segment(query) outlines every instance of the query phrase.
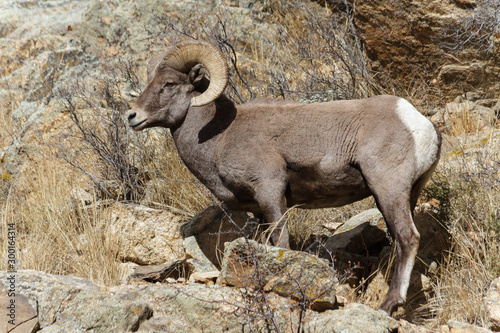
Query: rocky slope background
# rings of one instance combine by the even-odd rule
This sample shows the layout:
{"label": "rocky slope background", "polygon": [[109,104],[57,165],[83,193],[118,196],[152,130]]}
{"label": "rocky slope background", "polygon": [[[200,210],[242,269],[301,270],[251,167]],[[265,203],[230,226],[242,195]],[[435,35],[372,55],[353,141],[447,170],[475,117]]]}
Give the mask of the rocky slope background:
{"label": "rocky slope background", "polygon": [[[196,1],[0,0],[0,145],[1,151],[0,332],[171,332],[267,331],[286,332],[477,332],[500,331],[500,62],[500,4],[494,0],[382,1]],[[181,164],[167,130],[155,130],[137,134],[129,131],[122,118],[145,86],[145,67],[151,55],[178,41],[193,38],[212,41],[227,56],[231,80],[225,93],[238,103],[262,96],[292,99],[305,103],[389,93],[405,97],[442,129],[444,140],[442,159],[417,208],[415,220],[422,239],[406,305],[389,318],[375,311],[388,287],[394,249],[383,220],[371,199],[337,209],[310,211],[291,209],[286,216],[294,243],[290,251],[259,245],[262,235],[251,215],[227,211]]]}

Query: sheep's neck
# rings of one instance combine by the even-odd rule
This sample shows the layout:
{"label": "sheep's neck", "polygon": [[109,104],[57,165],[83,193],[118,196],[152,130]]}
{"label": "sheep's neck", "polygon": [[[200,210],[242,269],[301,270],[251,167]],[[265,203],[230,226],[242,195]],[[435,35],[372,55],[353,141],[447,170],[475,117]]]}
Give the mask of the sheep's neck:
{"label": "sheep's neck", "polygon": [[215,102],[203,107],[191,107],[181,125],[171,130],[179,155],[190,171],[199,179],[207,179],[203,182],[210,188],[210,181],[216,181],[205,178],[213,172],[204,172],[215,167],[216,146],[220,138],[228,127],[229,127],[236,116],[236,108],[234,104],[224,96],[220,96]]}

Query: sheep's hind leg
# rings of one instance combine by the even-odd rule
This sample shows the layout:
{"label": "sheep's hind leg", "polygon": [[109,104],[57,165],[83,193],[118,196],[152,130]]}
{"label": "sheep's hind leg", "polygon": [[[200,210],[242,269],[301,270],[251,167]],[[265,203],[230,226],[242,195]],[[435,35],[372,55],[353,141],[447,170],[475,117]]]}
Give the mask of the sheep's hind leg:
{"label": "sheep's hind leg", "polygon": [[393,272],[388,292],[382,304],[379,309],[384,312],[390,315],[397,305],[401,305],[405,302],[410,281],[410,277],[413,267],[419,244],[420,236],[414,224],[411,210],[410,195],[412,186],[404,182],[392,182],[382,175],[373,173],[368,168],[369,172],[365,172],[365,177],[376,201],[378,207],[383,215],[390,232],[395,241],[396,247],[396,258]]}
{"label": "sheep's hind leg", "polygon": [[420,236],[413,222],[410,206],[409,198],[399,198],[388,202],[383,199],[376,197],[377,203],[383,215],[387,225],[396,242],[396,255],[397,255],[391,282],[385,299],[379,309],[390,315],[396,306],[404,303],[406,299],[411,274],[418,249]]}

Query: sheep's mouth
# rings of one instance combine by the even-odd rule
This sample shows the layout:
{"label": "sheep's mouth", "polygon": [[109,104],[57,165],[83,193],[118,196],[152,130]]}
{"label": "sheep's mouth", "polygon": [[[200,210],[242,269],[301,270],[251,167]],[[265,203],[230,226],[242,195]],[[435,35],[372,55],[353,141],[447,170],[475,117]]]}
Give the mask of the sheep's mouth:
{"label": "sheep's mouth", "polygon": [[129,126],[132,127],[133,130],[138,131],[142,130],[145,127],[147,119],[144,119],[138,123],[132,124],[134,123],[129,123]]}

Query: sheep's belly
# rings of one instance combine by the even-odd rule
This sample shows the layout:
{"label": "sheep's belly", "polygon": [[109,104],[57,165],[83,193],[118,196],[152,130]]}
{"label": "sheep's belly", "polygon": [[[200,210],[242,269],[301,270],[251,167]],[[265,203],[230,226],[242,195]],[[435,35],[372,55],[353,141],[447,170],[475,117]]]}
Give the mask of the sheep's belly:
{"label": "sheep's belly", "polygon": [[339,207],[365,198],[372,195],[359,169],[346,165],[340,168],[327,170],[323,168],[309,168],[288,172],[288,182],[286,192],[287,206],[300,205],[301,208],[318,208]]}
{"label": "sheep's belly", "polygon": [[348,191],[346,192],[340,192],[330,196],[302,198],[296,197],[287,197],[287,206],[290,207],[296,206],[300,208],[309,209],[327,208],[343,206],[363,199],[371,195],[370,191],[356,192]]}

